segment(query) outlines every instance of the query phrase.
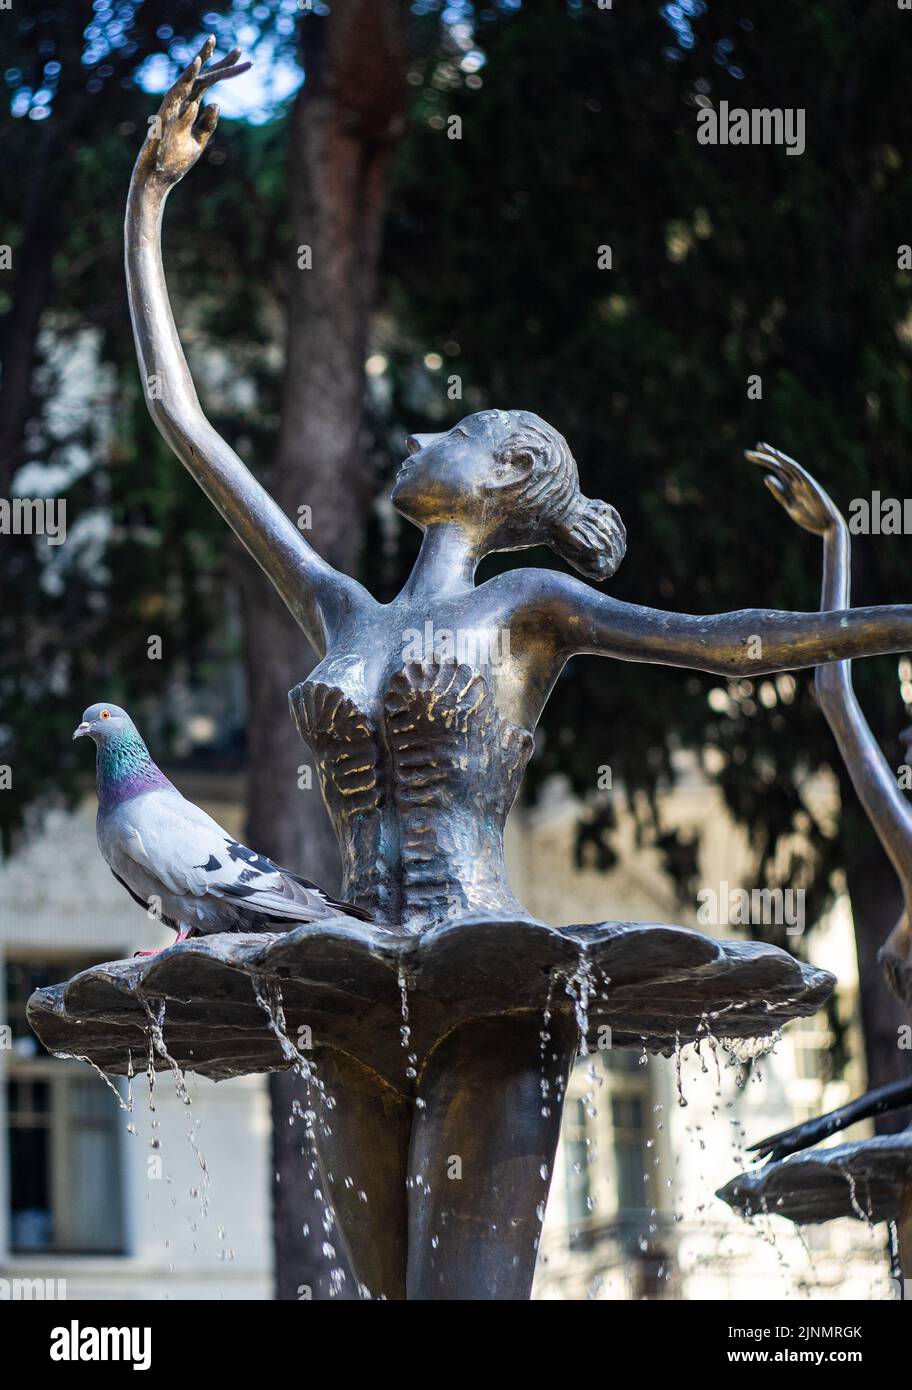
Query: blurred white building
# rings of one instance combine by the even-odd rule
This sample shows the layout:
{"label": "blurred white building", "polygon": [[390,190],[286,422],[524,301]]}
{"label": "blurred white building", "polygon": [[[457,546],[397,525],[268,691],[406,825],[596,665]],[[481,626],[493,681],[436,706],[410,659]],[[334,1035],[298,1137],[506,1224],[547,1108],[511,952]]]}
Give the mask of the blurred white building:
{"label": "blurred white building", "polygon": [[[171,1076],[158,1075],[152,1113],[145,1076],[134,1079],[132,1112],[124,1111],[106,1083],[82,1063],[49,1058],[25,1026],[24,1002],[35,985],[62,980],[89,963],[121,957],[161,940],[111,876],[95,848],[93,798],[73,815],[55,815],[27,848],[0,869],[0,1278],[65,1279],[68,1298],[267,1298],[271,1296],[270,1108],[264,1078],[210,1083],[190,1077],[191,1108],[179,1102]],[[849,1028],[853,1060],[847,1080],[825,1083],[826,1022],[820,1017],[791,1026],[748,1081],[726,1055],[695,1057],[688,1047],[677,1079],[675,1062],[617,1051],[582,1060],[572,1083],[541,1246],[537,1298],[690,1299],[889,1297],[884,1231],[846,1220],[800,1235],[777,1217],[748,1227],[715,1198],[714,1191],[744,1163],[743,1144],[845,1101],[864,1084],[857,1030]],[[618,808],[620,865],[609,874],[572,868],[576,804],[556,787],[534,812],[515,812],[508,829],[508,856],[514,890],[532,913],[556,925],[615,918],[697,923],[676,906],[656,852],[634,846],[633,822]],[[668,825],[699,827],[703,836],[702,882],[744,885],[745,846],[711,786],[686,773],[662,809]],[[851,1023],[856,1013],[856,980],[851,927],[844,901],[811,939],[812,958],[838,975],[840,1016]],[[215,777],[182,782],[185,791],[236,833],[241,828],[240,783]],[[206,1158],[207,1185],[196,1151]]]}

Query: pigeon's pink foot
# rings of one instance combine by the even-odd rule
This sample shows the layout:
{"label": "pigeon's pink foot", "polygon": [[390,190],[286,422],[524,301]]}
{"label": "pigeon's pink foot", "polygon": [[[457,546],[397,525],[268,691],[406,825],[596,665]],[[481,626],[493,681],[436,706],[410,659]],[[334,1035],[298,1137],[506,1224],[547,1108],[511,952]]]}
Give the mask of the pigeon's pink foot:
{"label": "pigeon's pink foot", "polygon": [[[134,953],[134,958],[141,957],[149,958],[159,954],[168,947],[161,947],[154,950],[139,950]],[[190,933],[190,928],[182,928],[177,936],[174,945],[186,941]]]}

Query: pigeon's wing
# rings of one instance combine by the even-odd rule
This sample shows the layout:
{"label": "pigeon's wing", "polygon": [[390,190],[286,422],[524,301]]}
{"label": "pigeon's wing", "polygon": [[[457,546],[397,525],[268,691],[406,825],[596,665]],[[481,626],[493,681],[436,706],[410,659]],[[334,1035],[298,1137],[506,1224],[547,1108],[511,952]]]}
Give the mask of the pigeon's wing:
{"label": "pigeon's wing", "polygon": [[209,815],[174,791],[161,791],[138,798],[120,808],[117,835],[120,850],[174,894],[220,900],[234,915],[302,922],[344,914],[369,920],[358,908],[334,901],[313,883],[283,869],[238,842]]}
{"label": "pigeon's wing", "polygon": [[99,839],[106,857],[116,870],[117,866],[108,851],[113,851],[116,860],[136,866],[172,894],[199,897],[209,892],[212,875],[217,873],[226,857],[224,848],[231,838],[219,824],[175,791],[155,791],[122,804],[108,819],[103,832],[99,830]]}

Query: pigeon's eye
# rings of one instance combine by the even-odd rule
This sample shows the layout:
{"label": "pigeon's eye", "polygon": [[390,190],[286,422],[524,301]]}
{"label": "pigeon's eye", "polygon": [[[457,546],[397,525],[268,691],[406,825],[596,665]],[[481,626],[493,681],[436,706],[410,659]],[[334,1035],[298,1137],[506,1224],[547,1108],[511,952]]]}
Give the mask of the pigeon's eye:
{"label": "pigeon's eye", "polygon": [[110,719],[111,715],[109,709],[103,709],[100,713],[100,718],[104,720]]}

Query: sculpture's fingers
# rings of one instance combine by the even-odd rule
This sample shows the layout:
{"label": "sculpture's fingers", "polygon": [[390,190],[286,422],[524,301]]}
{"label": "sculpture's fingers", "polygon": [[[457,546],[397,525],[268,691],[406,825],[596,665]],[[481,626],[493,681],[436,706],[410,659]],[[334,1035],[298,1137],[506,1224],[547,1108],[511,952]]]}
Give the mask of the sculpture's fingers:
{"label": "sculpture's fingers", "polygon": [[774,475],[766,475],[763,480],[767,488],[781,505],[788,510],[793,504],[793,498],[789,488],[779,478]]}
{"label": "sculpture's fingers", "polygon": [[758,450],[745,450],[744,457],[749,461],[763,468],[771,470],[775,472],[779,472],[779,461],[775,456],[762,451]]}
{"label": "sculpture's fingers", "polygon": [[775,467],[777,471],[791,477],[796,484],[804,483],[813,486],[813,481],[800,464],[782,451],[765,442],[757,444],[757,453],[765,455],[770,461],[770,466]]}
{"label": "sculpture's fingers", "polygon": [[790,476],[807,484],[813,485],[813,481],[810,476],[803,467],[794,460],[785,455],[780,454],[778,455],[782,469]]}
{"label": "sculpture's fingers", "polygon": [[215,45],[215,36],[209,35],[196,55],[179,76],[166,95],[161,108],[161,114],[183,116],[194,96],[193,88],[203,65],[211,55]]}
{"label": "sculpture's fingers", "polygon": [[228,68],[235,64],[241,55],[241,49],[235,48],[230,51],[226,56],[212,64],[207,69],[207,74]]}
{"label": "sculpture's fingers", "polygon": [[185,98],[174,117],[174,121],[179,129],[185,132],[192,127],[200,112],[200,99],[192,94]]}
{"label": "sculpture's fingers", "polygon": [[186,68],[182,71],[174,84],[172,91],[180,91],[185,97],[195,80],[202,66],[201,55],[197,55]]}
{"label": "sculpture's fingers", "polygon": [[217,104],[213,103],[204,107],[198,123],[194,129],[194,134],[201,148],[205,148],[217,124],[220,109]]}
{"label": "sculpture's fingers", "polygon": [[775,456],[784,470],[796,478],[814,486],[814,481],[805,469],[797,461],[778,449],[770,449],[771,453]]}
{"label": "sculpture's fingers", "polygon": [[231,67],[217,70],[211,69],[199,76],[194,83],[191,93],[192,99],[198,99],[207,88],[216,82],[235,77],[248,70],[253,65],[248,61]]}
{"label": "sculpture's fingers", "polygon": [[764,453],[756,452],[751,454],[752,461],[760,463],[773,470],[788,488],[794,501],[801,495],[810,498],[817,498],[818,488],[814,481],[798,463],[780,451],[764,445]]}
{"label": "sculpture's fingers", "polygon": [[215,37],[210,34],[206,39],[199,51],[180,75],[174,87],[182,87],[191,88],[202,67],[212,54],[215,46]]}
{"label": "sculpture's fingers", "polygon": [[206,64],[211,56],[215,48],[216,42],[216,38],[214,34],[210,33],[205,39],[201,47],[197,56],[200,65]]}
{"label": "sculpture's fingers", "polygon": [[795,463],[790,457],[781,450],[765,441],[757,444],[757,449],[768,454],[784,464]]}

